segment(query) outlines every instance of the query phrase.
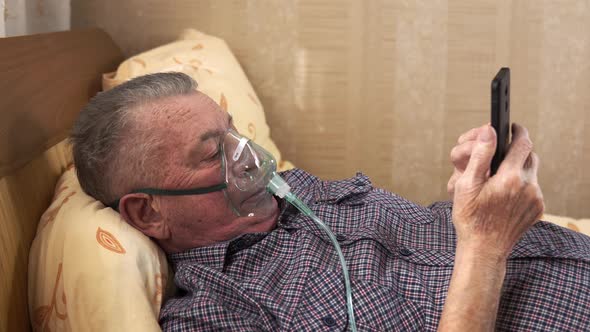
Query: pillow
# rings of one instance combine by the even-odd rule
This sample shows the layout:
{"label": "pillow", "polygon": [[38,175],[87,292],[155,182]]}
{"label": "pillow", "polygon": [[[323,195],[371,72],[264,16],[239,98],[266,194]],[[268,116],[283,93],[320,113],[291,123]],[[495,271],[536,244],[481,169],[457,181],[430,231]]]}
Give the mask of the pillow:
{"label": "pillow", "polygon": [[544,214],[542,220],[548,221],[556,224],[563,227],[568,228],[573,230],[584,234],[590,236],[590,219],[575,219],[567,217],[547,214]]}
{"label": "pillow", "polygon": [[61,177],[56,187],[53,202],[41,218],[29,257],[29,312],[34,330],[53,331],[160,331],[158,317],[169,273],[165,254],[154,242],[122,220],[119,214],[83,192],[77,179],[74,168],[70,168]]}
{"label": "pillow", "polygon": [[232,114],[235,125],[238,131],[269,151],[276,158],[279,172],[295,167],[288,161],[282,160],[280,152],[270,137],[270,131],[266,122],[263,108],[243,70],[227,45],[224,40],[190,29],[184,31],[178,40],[169,44],[144,52],[125,61],[119,66],[117,72],[103,75],[103,89],[107,90],[125,81],[135,77],[152,73],[173,71],[185,73],[198,82],[198,90],[204,93],[218,103],[220,107]]}

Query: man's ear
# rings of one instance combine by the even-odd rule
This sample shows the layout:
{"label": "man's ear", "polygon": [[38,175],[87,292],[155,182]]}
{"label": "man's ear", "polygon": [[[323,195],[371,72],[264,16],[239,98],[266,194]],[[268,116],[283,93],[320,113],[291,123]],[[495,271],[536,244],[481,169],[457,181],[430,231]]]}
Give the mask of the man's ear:
{"label": "man's ear", "polygon": [[164,240],[170,238],[170,232],[165,219],[160,212],[158,205],[151,195],[140,193],[132,193],[124,196],[120,199],[119,206],[119,210],[120,214],[124,220],[147,236],[159,240]]}

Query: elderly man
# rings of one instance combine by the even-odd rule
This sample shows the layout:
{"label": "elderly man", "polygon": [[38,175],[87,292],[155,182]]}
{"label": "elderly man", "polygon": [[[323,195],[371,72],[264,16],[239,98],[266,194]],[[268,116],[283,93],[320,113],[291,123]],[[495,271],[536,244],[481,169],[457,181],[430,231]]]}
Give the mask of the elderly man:
{"label": "elderly man", "polygon": [[[172,263],[179,292],[164,305],[159,319],[164,330],[344,330],[352,327],[346,303],[343,273],[331,242],[317,224],[285,201],[259,190],[236,196],[229,188],[240,186],[235,164],[242,150],[254,146],[234,131],[231,116],[205,95],[196,91],[196,83],[181,73],[162,73],[137,78],[93,98],[80,115],[73,132],[74,156],[80,183],[87,193],[118,210],[125,221],[157,242]],[[363,174],[344,181],[323,181],[299,169],[281,173],[295,194],[333,230],[342,249],[350,276],[356,326],[361,331],[430,330],[452,331],[515,330],[590,330],[590,238],[539,220],[544,206],[537,180],[538,161],[525,128],[515,125],[510,150],[496,175],[489,177],[489,165],[496,147],[495,133],[489,124],[462,134],[451,154],[455,169],[447,187],[454,200],[423,207],[372,186]],[[237,170],[247,175],[249,168]]]}

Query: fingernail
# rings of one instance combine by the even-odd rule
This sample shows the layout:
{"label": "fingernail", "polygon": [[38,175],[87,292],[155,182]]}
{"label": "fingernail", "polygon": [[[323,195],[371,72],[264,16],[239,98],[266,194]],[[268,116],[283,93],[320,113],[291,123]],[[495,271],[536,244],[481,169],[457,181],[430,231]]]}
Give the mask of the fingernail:
{"label": "fingernail", "polygon": [[490,126],[485,126],[485,128],[479,132],[478,136],[478,140],[484,142],[488,142],[492,140],[493,139],[493,135]]}

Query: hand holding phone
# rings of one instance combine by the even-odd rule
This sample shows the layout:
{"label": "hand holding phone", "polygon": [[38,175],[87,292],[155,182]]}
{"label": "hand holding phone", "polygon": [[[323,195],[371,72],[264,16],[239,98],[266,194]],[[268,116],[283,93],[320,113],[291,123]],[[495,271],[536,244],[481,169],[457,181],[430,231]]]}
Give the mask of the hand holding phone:
{"label": "hand holding phone", "polygon": [[492,160],[491,167],[490,176],[493,176],[497,171],[507,152],[510,140],[510,69],[506,67],[502,67],[499,71],[491,83],[491,123],[497,134],[497,146],[496,151]]}

